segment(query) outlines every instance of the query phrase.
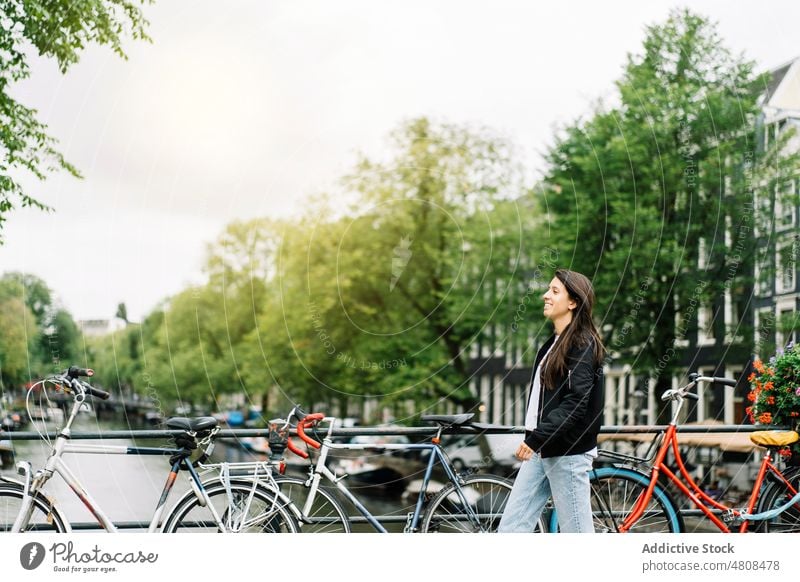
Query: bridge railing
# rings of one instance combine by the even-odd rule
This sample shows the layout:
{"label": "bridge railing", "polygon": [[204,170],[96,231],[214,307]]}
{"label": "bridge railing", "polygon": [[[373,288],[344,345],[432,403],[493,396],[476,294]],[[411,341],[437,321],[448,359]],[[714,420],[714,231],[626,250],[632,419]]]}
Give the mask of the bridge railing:
{"label": "bridge railing", "polygon": [[[149,429],[137,430],[73,431],[70,436],[71,440],[124,439],[161,439],[182,434],[181,430]],[[335,437],[370,436],[434,436],[438,430],[435,426],[415,427],[359,427],[349,428],[334,428],[331,435]],[[746,425],[684,425],[677,428],[678,433],[747,433],[766,429],[762,426]],[[667,425],[607,425],[600,428],[600,434],[654,434],[667,429]],[[236,428],[234,429],[223,429],[217,434],[220,438],[268,437],[267,428]],[[41,434],[31,431],[14,431],[10,432],[0,431],[0,440],[36,440],[45,437],[53,439],[59,434],[56,430]],[[505,426],[497,425],[479,432],[486,434],[524,434],[524,426]],[[476,434],[476,429],[467,427],[455,427],[445,430],[442,434]],[[770,430],[789,430],[789,427],[770,426]],[[297,433],[292,429],[292,435]]]}
{"label": "bridge railing", "polygon": [[[331,434],[335,437],[372,436],[400,436],[419,437],[434,436],[438,430],[435,426],[405,427],[376,427],[359,426],[351,428],[334,428]],[[181,434],[181,430],[149,429],[138,430],[76,431],[70,435],[71,440],[162,439]],[[677,427],[678,432],[688,434],[743,434],[765,429],[761,426],[745,425],[685,425]],[[601,428],[600,435],[654,435],[667,429],[667,425],[608,425]],[[262,428],[221,429],[216,438],[223,440],[232,440],[251,437],[268,437],[268,429]],[[57,431],[41,433],[30,431],[0,431],[0,440],[22,441],[27,440],[38,440],[44,436],[52,440],[58,435]],[[524,434],[524,427],[499,425],[479,431],[484,434]],[[148,527],[148,522],[125,521],[114,524],[120,529],[139,529]],[[478,434],[475,429],[468,426],[445,429],[442,434],[456,435],[461,434]],[[384,523],[405,522],[408,517],[396,514],[376,517]],[[93,522],[72,524],[73,529],[97,529],[97,524]],[[701,510],[684,508],[680,512],[686,516],[702,515]],[[367,521],[359,515],[353,515],[350,519],[354,524]],[[687,446],[708,447],[708,444],[694,445],[688,444]],[[770,429],[789,429],[782,427],[770,427]],[[643,443],[641,437],[637,441]]]}

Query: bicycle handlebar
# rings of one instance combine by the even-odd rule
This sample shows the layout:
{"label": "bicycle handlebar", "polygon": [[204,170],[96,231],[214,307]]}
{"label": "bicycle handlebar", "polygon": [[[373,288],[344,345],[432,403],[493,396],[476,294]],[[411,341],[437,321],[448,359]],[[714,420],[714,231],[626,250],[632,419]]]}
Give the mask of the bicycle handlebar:
{"label": "bicycle handlebar", "polygon": [[94,370],[92,369],[76,367],[77,366],[72,366],[67,370],[61,374],[75,380],[79,377],[90,377],[94,376]]}
{"label": "bicycle handlebar", "polygon": [[732,379],[725,378],[719,377],[714,377],[713,379],[712,377],[712,382],[721,384],[733,387],[737,387],[737,381]]}
{"label": "bicycle handlebar", "polygon": [[736,380],[720,377],[715,377],[703,376],[697,373],[690,373],[689,378],[690,382],[686,386],[679,388],[665,391],[662,397],[664,401],[678,397],[686,398],[697,401],[699,400],[699,396],[689,391],[700,382],[717,383],[734,387],[738,384]]}
{"label": "bicycle handlebar", "polygon": [[87,383],[79,381],[82,389],[87,394],[96,398],[103,400],[108,400],[112,394],[104,390],[96,388],[92,386]]}
{"label": "bicycle handlebar", "polygon": [[734,387],[737,385],[737,381],[735,380],[722,377],[713,377],[703,376],[697,373],[689,374],[690,383],[696,383],[702,381],[712,383],[719,383],[725,385]]}
{"label": "bicycle handlebar", "polygon": [[304,431],[305,427],[323,419],[325,415],[322,413],[313,413],[305,416],[297,425],[297,434],[299,438],[314,448],[319,449],[321,448],[321,444],[317,441],[307,436]]}
{"label": "bicycle handlebar", "polygon": [[[104,390],[94,387],[89,384],[78,379],[77,376],[90,376],[94,374],[93,370],[72,367],[60,375],[50,378],[59,383],[68,386],[74,392],[78,392],[103,400],[108,400],[112,394]],[[91,372],[87,375],[85,372]]]}
{"label": "bicycle handlebar", "polygon": [[299,449],[295,446],[290,437],[287,441],[287,446],[290,451],[301,458],[306,459],[309,457],[308,453]]}

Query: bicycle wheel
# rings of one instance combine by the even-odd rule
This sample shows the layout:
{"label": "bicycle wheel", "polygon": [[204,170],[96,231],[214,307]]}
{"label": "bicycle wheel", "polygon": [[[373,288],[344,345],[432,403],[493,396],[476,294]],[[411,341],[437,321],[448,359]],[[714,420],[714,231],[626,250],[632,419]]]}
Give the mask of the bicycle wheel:
{"label": "bicycle wheel", "polygon": [[[794,504],[771,520],[766,520],[759,523],[754,523],[750,526],[757,531],[770,532],[800,532],[800,509]],[[790,493],[789,489],[781,482],[772,481],[765,487],[757,505],[756,513],[767,511],[781,506],[788,502],[794,495]],[[786,478],[797,491],[800,486],[800,469],[792,469],[783,473]]]}
{"label": "bicycle wheel", "polygon": [[[300,531],[304,533],[347,533],[351,531],[349,519],[344,509],[330,489],[319,487],[309,515],[298,516]],[[298,512],[302,512],[309,493],[310,487],[306,485],[306,480],[300,478],[284,476],[275,476],[274,479],[277,483],[281,492],[289,498]]]}
{"label": "bicycle wheel", "polygon": [[[616,533],[625,520],[630,515],[640,496],[646,491],[650,480],[649,476],[630,469],[607,467],[594,470],[590,473],[591,501],[596,533]],[[632,533],[677,533],[683,531],[683,522],[667,492],[657,484],[651,498],[641,517],[628,531]],[[557,513],[553,510],[550,523],[550,531],[558,531]]]}
{"label": "bicycle wheel", "polygon": [[[463,483],[459,486],[466,501],[466,505],[452,483],[441,490],[431,501],[422,519],[421,532],[458,533],[481,532],[491,532],[496,530],[513,485],[509,480],[491,475],[473,475],[464,478]],[[543,531],[543,523],[541,519],[535,531]]]}
{"label": "bicycle wheel", "polygon": [[[64,533],[68,529],[61,515],[55,509],[48,499],[40,494],[35,494],[32,513],[28,524],[24,531],[56,533]],[[0,489],[0,532],[10,532],[21,509],[24,496],[23,488],[9,484],[4,484]]]}
{"label": "bicycle wheel", "polygon": [[[163,533],[294,533],[298,532],[298,525],[290,510],[278,497],[275,492],[260,486],[253,487],[251,483],[231,483],[228,489],[220,482],[204,483],[211,507],[200,501],[193,491],[189,491],[175,506],[165,519]],[[222,528],[218,525],[211,510],[212,506],[221,520]]]}

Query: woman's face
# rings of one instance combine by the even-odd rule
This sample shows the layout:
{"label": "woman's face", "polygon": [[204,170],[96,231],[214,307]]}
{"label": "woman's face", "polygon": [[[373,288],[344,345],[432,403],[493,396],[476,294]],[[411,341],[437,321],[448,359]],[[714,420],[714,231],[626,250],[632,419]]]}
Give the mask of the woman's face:
{"label": "woman's face", "polygon": [[544,308],[543,312],[545,316],[552,321],[555,321],[565,317],[571,317],[571,310],[577,306],[576,302],[570,298],[564,284],[555,276],[550,283],[547,292],[543,295],[544,303]]}

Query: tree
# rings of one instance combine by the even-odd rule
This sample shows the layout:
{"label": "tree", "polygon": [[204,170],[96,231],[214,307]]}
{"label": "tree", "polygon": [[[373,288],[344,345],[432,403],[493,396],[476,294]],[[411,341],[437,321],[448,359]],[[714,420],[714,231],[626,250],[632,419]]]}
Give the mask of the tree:
{"label": "tree", "polygon": [[[566,126],[547,155],[548,169],[540,194],[550,216],[549,233],[543,240],[559,249],[568,266],[594,278],[605,340],[618,359],[657,379],[657,395],[667,389],[680,362],[677,342],[698,328],[698,311],[710,314],[706,322],[722,323],[721,299],[728,290],[746,306],[752,282],[754,209],[752,195],[773,158],[796,168],[796,160],[770,152],[759,152],[755,131],[759,93],[764,89],[763,79],[753,74],[753,63],[732,55],[723,45],[712,23],[686,10],[674,11],[665,24],[649,26],[641,55],[630,55],[622,78],[617,83],[619,104],[614,107],[598,106],[591,117]],[[738,328],[745,340],[732,346],[730,354],[746,361],[752,350],[750,334]]]}
{"label": "tree", "polygon": [[63,308],[55,309],[47,325],[42,332],[42,349],[41,359],[48,371],[57,372],[73,364],[83,362],[82,351],[81,332],[71,314]]}
{"label": "tree", "polygon": [[147,39],[145,28],[147,23],[139,6],[149,0],[97,0],[90,2],[75,2],[64,0],[43,3],[31,0],[11,0],[3,2],[0,14],[0,231],[7,213],[17,205],[47,208],[42,202],[23,190],[18,176],[27,172],[43,181],[51,171],[64,170],[76,177],[80,177],[79,171],[56,150],[57,140],[47,133],[47,127],[37,119],[37,111],[18,101],[10,93],[13,84],[30,76],[29,62],[31,47],[41,56],[55,59],[62,73],[79,60],[82,50],[90,43],[108,45],[120,56],[125,57],[121,44],[123,37],[129,35],[136,39]]}
{"label": "tree", "polygon": [[34,275],[18,272],[7,272],[0,279],[0,284],[6,289],[6,293],[12,294],[24,300],[24,301],[35,317],[35,322],[38,327],[43,328],[47,325],[51,315],[52,303],[52,294],[47,284],[40,278]]}
{"label": "tree", "polygon": [[127,325],[129,322],[126,304],[124,303],[119,303],[115,315],[115,317],[125,322]]}
{"label": "tree", "polygon": [[37,332],[33,315],[25,304],[20,298],[5,294],[0,290],[0,348],[0,389],[5,389],[21,385],[29,379],[31,362],[31,353],[37,339]]}
{"label": "tree", "polygon": [[40,278],[35,275],[17,272],[9,272],[0,277],[0,297],[14,298],[22,301],[27,308],[24,314],[30,314],[30,323],[35,331],[31,339],[28,364],[31,375],[37,376],[56,371],[73,363],[81,361],[81,333],[71,315],[67,310],[59,306],[47,284]]}
{"label": "tree", "polygon": [[281,310],[267,313],[272,333],[292,349],[280,364],[295,390],[300,384],[311,402],[333,397],[381,396],[385,401],[414,399],[418,409],[447,400],[466,410],[476,411],[481,401],[470,385],[469,349],[474,342],[507,335],[513,307],[525,290],[523,236],[532,218],[517,200],[525,193],[508,144],[485,131],[435,123],[423,118],[408,122],[392,135],[392,158],[379,162],[363,159],[344,183],[354,204],[343,213],[322,204],[284,236],[280,252],[279,275]]}

